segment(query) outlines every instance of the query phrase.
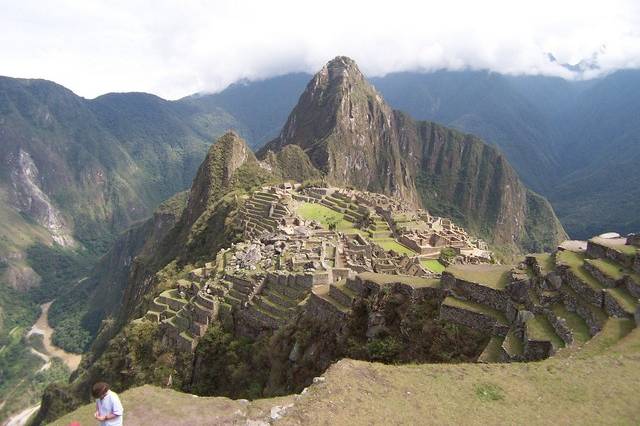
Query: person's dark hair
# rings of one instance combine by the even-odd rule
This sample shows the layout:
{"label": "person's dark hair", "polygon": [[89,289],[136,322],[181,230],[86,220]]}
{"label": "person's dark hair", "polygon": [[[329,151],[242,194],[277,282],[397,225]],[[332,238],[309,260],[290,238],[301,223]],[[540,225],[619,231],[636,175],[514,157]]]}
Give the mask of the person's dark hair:
{"label": "person's dark hair", "polygon": [[107,383],[103,382],[98,382],[93,385],[91,393],[94,398],[100,398],[105,394],[106,394],[109,389],[109,385]]}

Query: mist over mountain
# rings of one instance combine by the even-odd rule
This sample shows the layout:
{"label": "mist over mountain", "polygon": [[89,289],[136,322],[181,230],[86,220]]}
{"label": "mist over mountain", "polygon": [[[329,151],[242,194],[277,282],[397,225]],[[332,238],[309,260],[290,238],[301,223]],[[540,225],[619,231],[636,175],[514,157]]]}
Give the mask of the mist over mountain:
{"label": "mist over mountain", "polygon": [[[558,77],[538,76],[515,76],[483,71],[441,71],[430,73],[394,73],[369,79],[392,107],[407,113],[416,119],[432,120],[479,136],[501,149],[527,185],[550,199],[571,237],[581,238],[621,226],[621,232],[632,232],[638,227],[637,216],[632,213],[639,198],[634,196],[639,177],[632,165],[640,152],[636,129],[640,120],[637,116],[637,94],[640,87],[640,72],[632,70],[619,71],[598,79],[570,81]],[[270,128],[285,123],[288,111],[284,107],[292,108],[304,87],[304,78],[280,76],[275,84],[271,79],[243,84],[244,93],[248,94],[252,85],[260,97],[249,96],[245,105],[265,104],[276,100],[284,105],[281,111],[272,110]],[[270,138],[249,139],[250,146],[260,146]],[[227,90],[201,98],[224,98]]]}

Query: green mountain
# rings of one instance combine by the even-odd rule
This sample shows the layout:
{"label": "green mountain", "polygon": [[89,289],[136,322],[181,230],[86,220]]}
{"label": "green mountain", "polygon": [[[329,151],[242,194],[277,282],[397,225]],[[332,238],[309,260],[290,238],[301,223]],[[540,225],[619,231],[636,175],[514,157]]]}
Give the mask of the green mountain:
{"label": "green mountain", "polygon": [[[634,191],[637,186],[637,171],[632,165],[638,154],[638,143],[633,143],[638,121],[633,112],[637,110],[637,92],[640,85],[640,76],[637,71],[629,70],[616,72],[598,79],[571,81],[556,77],[519,75],[510,76],[484,71],[439,71],[428,73],[401,72],[368,79],[393,108],[407,113],[416,119],[433,121],[477,136],[500,149],[526,185],[549,199],[568,233],[575,238],[585,238],[615,228],[623,232],[637,232],[638,224],[634,212],[638,207]],[[217,94],[203,94],[198,97],[199,107],[205,109],[211,104],[226,110],[233,108],[247,111],[246,117],[261,117],[269,121],[267,126],[248,119],[243,121],[248,127],[240,131],[252,147],[259,147],[270,139],[283,124],[311,76],[306,74],[292,74],[271,79],[237,84]],[[265,106],[270,106],[268,114],[259,115]],[[253,130],[264,126],[272,130],[267,132]],[[603,203],[611,207],[606,209],[599,208]]]}
{"label": "green mountain", "polygon": [[258,148],[276,136],[311,76],[305,73],[293,73],[258,81],[242,81],[233,84],[218,93],[210,94],[197,94],[183,98],[178,102],[187,104],[198,109],[204,113],[214,112],[222,110],[234,117],[238,124],[235,129],[247,142],[252,149]]}
{"label": "green mountain", "polygon": [[[87,295],[93,294],[96,280],[87,279],[100,256],[109,249],[117,235],[139,221],[147,219],[162,201],[188,187],[213,138],[235,124],[227,113],[209,111],[204,113],[188,105],[166,101],[148,94],[110,94],[89,101],[50,81],[2,78],[0,82],[0,348],[0,376],[7,387],[0,388],[0,398],[10,395],[12,385],[27,377],[39,377],[40,358],[29,353],[24,335],[37,316],[38,304],[56,299],[50,311],[50,323],[55,327],[54,342],[68,350],[78,352],[84,351],[106,315],[117,306],[122,295],[116,290],[125,277],[110,275],[114,280],[111,286],[98,286],[94,297],[116,303],[101,310],[87,308]],[[13,360],[27,360],[21,372]],[[4,406],[15,410],[13,399]],[[132,262],[121,251],[122,262]]]}
{"label": "green mountain", "polygon": [[479,139],[430,122],[416,121],[404,113],[392,110],[349,58],[338,57],[326,65],[309,83],[278,137],[263,147],[258,156],[265,156],[270,151],[278,152],[285,146],[296,145],[302,148],[316,167],[323,172],[330,183],[398,196],[413,206],[423,205],[436,213],[452,218],[497,246],[503,246],[505,251],[534,251],[553,248],[565,235],[548,202],[525,187],[502,153]]}

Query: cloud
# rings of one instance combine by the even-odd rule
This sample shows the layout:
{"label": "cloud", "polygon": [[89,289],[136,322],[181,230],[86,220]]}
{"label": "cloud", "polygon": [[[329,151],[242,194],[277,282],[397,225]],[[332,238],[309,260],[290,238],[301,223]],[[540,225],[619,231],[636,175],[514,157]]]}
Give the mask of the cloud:
{"label": "cloud", "polygon": [[[125,1],[74,1],[0,0],[3,12],[0,16],[0,74],[18,77],[37,77],[50,79],[66,86],[83,96],[92,97],[111,91],[147,91],[170,99],[201,91],[216,91],[239,79],[259,79],[294,71],[314,72],[335,55],[352,56],[368,76],[378,76],[395,71],[476,68],[508,73],[546,74],[574,78],[560,63],[576,63],[603,49],[597,60],[601,69],[585,74],[591,77],[617,69],[640,67],[640,8],[634,0],[597,2],[544,0],[515,2],[511,1],[363,1],[327,0],[310,2],[298,0],[249,1],[245,0]],[[559,60],[557,64],[548,60],[549,51]]]}

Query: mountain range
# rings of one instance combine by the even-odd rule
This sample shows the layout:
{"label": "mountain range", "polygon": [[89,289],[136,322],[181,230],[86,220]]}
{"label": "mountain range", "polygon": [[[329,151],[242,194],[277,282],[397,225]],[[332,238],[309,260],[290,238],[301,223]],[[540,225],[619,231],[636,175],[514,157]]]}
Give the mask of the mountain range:
{"label": "mountain range", "polygon": [[[223,197],[229,191],[275,179],[321,179],[336,184],[401,196],[412,206],[423,206],[435,213],[452,218],[506,253],[549,249],[566,236],[547,200],[526,187],[548,197],[571,237],[583,237],[613,228],[627,232],[638,230],[640,146],[637,142],[640,71],[620,71],[597,80],[573,82],[542,76],[508,76],[480,71],[397,73],[366,80],[353,61],[339,56],[316,75],[297,73],[255,82],[239,82],[217,94],[197,94],[172,102],[144,93],[108,94],[88,101],[61,86],[44,80],[0,78],[0,267],[0,339],[16,326],[30,324],[38,303],[57,298],[50,315],[60,345],[82,352],[101,328],[92,350],[97,356],[154,291],[154,277],[170,265],[184,265],[234,240],[234,230],[224,226],[236,207],[233,200]],[[238,132],[211,147],[211,142],[231,127]],[[100,322],[107,317],[117,319],[110,328]]]}
{"label": "mountain range", "polygon": [[[408,113],[413,119],[433,121],[473,134],[500,148],[526,185],[549,199],[571,238],[583,238],[615,228],[622,232],[635,232],[640,225],[639,218],[634,212],[638,207],[640,175],[635,167],[640,157],[637,131],[640,121],[636,113],[640,108],[640,70],[622,70],[597,79],[571,81],[556,77],[519,75],[514,76],[485,71],[453,71],[443,70],[429,73],[402,72],[368,79],[392,108]],[[267,80],[235,84],[220,93],[197,95],[198,102],[212,104],[224,109],[229,105],[229,94],[234,93],[234,108],[241,106],[244,116],[252,116],[258,107],[276,102],[284,108],[280,111],[270,110],[270,125],[261,125],[262,132],[254,126],[239,130],[252,147],[259,147],[275,137],[311,76],[303,74],[291,74]],[[237,97],[246,97],[247,102],[239,102]]]}

